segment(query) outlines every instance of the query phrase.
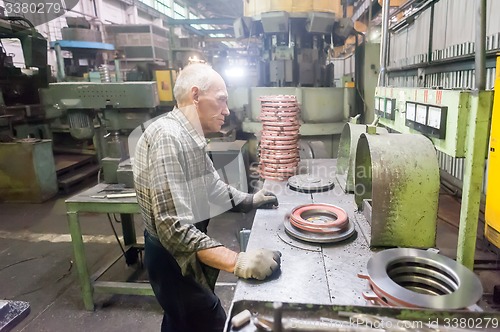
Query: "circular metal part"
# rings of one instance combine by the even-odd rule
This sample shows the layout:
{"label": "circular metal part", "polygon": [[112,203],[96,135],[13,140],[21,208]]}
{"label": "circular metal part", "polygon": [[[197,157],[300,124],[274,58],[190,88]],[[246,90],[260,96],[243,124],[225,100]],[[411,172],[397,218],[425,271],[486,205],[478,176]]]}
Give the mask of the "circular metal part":
{"label": "circular metal part", "polygon": [[310,204],[299,206],[293,209],[290,218],[290,223],[294,226],[303,230],[318,233],[332,233],[342,231],[346,226],[348,222],[348,216],[345,210],[333,205],[317,203],[315,204]]}
{"label": "circular metal part", "polygon": [[350,237],[354,234],[355,230],[354,223],[348,222],[347,226],[343,231],[331,233],[315,233],[302,230],[293,226],[288,218],[285,218],[284,223],[285,232],[289,235],[297,239],[308,242],[317,243],[333,243],[342,241]]}
{"label": "circular metal part", "polygon": [[463,309],[475,304],[481,298],[483,290],[480,280],[473,272],[451,259],[444,256],[423,250],[407,248],[396,248],[382,251],[376,254],[369,260],[367,265],[368,279],[373,290],[382,300],[390,305],[397,306],[416,307],[438,309]]}
{"label": "circular metal part", "polygon": [[298,192],[311,193],[323,192],[331,190],[334,186],[334,179],[330,178],[323,178],[316,176],[308,174],[300,174],[289,178],[288,183],[289,188]]}

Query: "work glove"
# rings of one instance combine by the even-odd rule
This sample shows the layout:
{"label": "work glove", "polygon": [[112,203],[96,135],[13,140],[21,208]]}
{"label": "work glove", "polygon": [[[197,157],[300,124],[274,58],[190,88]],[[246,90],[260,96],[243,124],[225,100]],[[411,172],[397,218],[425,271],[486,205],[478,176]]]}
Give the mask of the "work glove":
{"label": "work glove", "polygon": [[266,249],[259,249],[246,252],[241,252],[238,254],[236,264],[234,270],[234,274],[239,277],[247,279],[252,278],[262,280],[271,275],[274,271],[279,270],[281,261],[281,253],[278,251],[273,251]]}
{"label": "work glove", "polygon": [[260,189],[257,193],[253,195],[252,202],[252,207],[255,209],[261,208],[265,209],[269,209],[273,207],[274,206],[278,206],[278,200],[275,194],[271,192],[264,189]]}

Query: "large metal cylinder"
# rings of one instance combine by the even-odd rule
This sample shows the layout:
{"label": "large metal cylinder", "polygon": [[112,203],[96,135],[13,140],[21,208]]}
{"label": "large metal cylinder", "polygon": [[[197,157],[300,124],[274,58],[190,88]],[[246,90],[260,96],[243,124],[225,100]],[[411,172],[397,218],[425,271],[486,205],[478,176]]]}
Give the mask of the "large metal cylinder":
{"label": "large metal cylinder", "polygon": [[[339,144],[337,164],[337,172],[336,176],[341,186],[345,192],[353,192],[355,183],[354,171],[355,171],[356,150],[359,138],[362,134],[366,132],[366,125],[349,123],[346,123],[341,134]],[[388,132],[385,128],[377,127],[376,130],[377,134],[387,134]]]}
{"label": "large metal cylinder", "polygon": [[437,214],[440,182],[438,161],[434,147],[431,141],[422,135],[412,134],[392,134],[380,135],[362,134],[358,142],[355,163],[355,200],[360,210],[367,201],[371,208],[371,246],[393,247],[394,246],[405,247],[426,248],[435,246]]}

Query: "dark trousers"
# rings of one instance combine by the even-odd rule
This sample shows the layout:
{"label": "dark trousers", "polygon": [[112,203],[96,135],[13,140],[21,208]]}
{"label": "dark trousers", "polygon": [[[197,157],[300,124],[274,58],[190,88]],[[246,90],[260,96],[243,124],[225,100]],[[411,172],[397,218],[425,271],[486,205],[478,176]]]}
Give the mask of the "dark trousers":
{"label": "dark trousers", "polygon": [[221,305],[220,299],[210,290],[196,282],[192,277],[184,277],[179,266],[172,255],[163,247],[159,241],[151,236],[145,230],[145,256],[144,261],[149,275],[149,279],[155,295],[164,311],[161,332],[219,332],[223,330],[226,318],[225,312]]}

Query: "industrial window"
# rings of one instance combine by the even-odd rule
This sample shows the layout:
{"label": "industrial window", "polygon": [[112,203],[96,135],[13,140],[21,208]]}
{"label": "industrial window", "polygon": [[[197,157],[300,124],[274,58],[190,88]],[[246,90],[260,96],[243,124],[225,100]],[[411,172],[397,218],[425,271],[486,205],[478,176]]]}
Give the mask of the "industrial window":
{"label": "industrial window", "polygon": [[178,3],[174,2],[174,19],[185,19],[187,16],[187,9],[183,6],[179,5]]}
{"label": "industrial window", "polygon": [[[165,2],[167,1],[160,0],[156,0],[154,8],[158,10],[159,12],[169,16],[170,12],[170,6],[168,6]],[[140,0],[144,2],[148,0]]]}

